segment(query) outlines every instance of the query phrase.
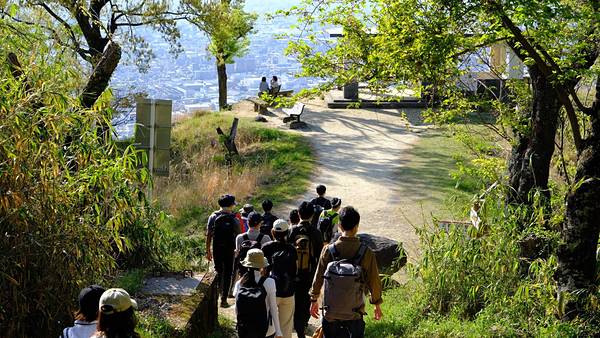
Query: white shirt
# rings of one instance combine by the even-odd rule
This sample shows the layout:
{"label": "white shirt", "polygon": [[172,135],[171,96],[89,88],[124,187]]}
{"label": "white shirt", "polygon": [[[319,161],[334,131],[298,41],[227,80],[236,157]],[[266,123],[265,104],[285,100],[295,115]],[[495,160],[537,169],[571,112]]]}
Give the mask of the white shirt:
{"label": "white shirt", "polygon": [[[253,241],[257,240],[258,236],[260,235],[260,231],[257,229],[249,228],[247,232],[242,234],[237,235],[236,240],[236,250],[238,253],[241,245],[241,244],[244,240],[244,235],[247,234],[249,239]],[[265,244],[271,241],[271,239],[268,235],[264,235],[261,241],[260,245],[261,247]]]}
{"label": "white shirt", "polygon": [[97,321],[89,322],[78,320],[76,320],[73,327],[64,328],[61,338],[90,338],[96,331]]}
{"label": "white shirt", "polygon": [[[282,332],[280,326],[278,310],[276,296],[276,285],[274,279],[270,278],[267,278],[263,285],[267,293],[266,301],[266,308],[268,313],[270,313],[272,319],[272,323],[270,323],[266,336],[270,336],[274,334],[277,336],[282,336]],[[240,284],[241,280],[238,280],[234,287],[233,294],[235,298],[240,288]],[[262,276],[259,271],[254,272],[257,284]]]}
{"label": "white shirt", "polygon": [[271,80],[270,85],[271,83],[271,88],[280,87],[281,85],[279,81],[275,81]]}

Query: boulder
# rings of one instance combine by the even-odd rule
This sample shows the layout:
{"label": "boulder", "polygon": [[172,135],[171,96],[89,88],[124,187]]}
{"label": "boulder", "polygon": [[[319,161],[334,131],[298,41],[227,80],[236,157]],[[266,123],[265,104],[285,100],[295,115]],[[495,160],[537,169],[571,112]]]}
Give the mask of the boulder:
{"label": "boulder", "polygon": [[[365,243],[375,254],[380,272],[391,274],[397,271],[405,265],[407,261],[407,257],[402,245],[402,244],[394,240],[388,238],[365,233],[359,233],[358,236],[364,244]],[[339,235],[339,233],[335,238],[336,240]]]}
{"label": "boulder", "polygon": [[267,122],[267,120],[264,116],[258,115],[254,118],[255,123],[256,122]]}
{"label": "boulder", "polygon": [[293,121],[292,123],[291,121],[289,128],[292,129],[304,129],[308,127],[308,126],[305,122],[301,121]]}

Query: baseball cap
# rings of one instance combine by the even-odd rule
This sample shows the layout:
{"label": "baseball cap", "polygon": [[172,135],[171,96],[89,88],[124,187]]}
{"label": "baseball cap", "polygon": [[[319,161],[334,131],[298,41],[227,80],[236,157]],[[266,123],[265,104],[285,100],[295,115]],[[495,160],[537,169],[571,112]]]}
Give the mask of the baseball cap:
{"label": "baseball cap", "polygon": [[275,221],[273,225],[273,230],[278,231],[288,231],[289,227],[289,223],[282,219],[279,219]]}
{"label": "baseball cap", "polygon": [[221,207],[229,207],[236,204],[235,200],[235,196],[227,194],[223,195],[218,199],[218,205]]}
{"label": "baseball cap", "polygon": [[127,310],[131,307],[137,310],[137,302],[130,297],[126,290],[119,288],[113,288],[107,290],[102,294],[99,305],[100,311],[105,314],[111,314],[117,312],[122,312]]}
{"label": "baseball cap", "polygon": [[335,207],[333,208],[340,206],[342,201],[341,200],[340,198],[334,197],[331,201],[332,207]]}
{"label": "baseball cap", "polygon": [[98,285],[89,285],[81,290],[79,296],[79,309],[86,317],[91,318],[95,317],[97,312],[100,299],[105,290],[104,288]]}
{"label": "baseball cap", "polygon": [[248,223],[251,225],[256,225],[264,220],[260,213],[256,212],[251,212],[248,216]]}

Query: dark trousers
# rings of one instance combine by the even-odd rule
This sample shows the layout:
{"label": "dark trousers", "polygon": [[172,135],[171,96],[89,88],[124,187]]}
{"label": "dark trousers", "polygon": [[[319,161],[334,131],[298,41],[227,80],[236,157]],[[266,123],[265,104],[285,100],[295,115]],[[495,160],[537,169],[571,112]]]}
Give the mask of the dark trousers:
{"label": "dark trousers", "polygon": [[365,326],[363,319],[352,320],[342,321],[327,321],[324,317],[322,321],[322,326],[324,338],[364,338]]}
{"label": "dark trousers", "polygon": [[294,328],[299,338],[305,337],[305,329],[307,325],[310,318],[310,305],[311,305],[309,292],[311,284],[300,280],[296,286],[295,298],[294,321]]}
{"label": "dark trousers", "polygon": [[225,248],[214,247],[213,253],[213,257],[215,266],[215,270],[217,273],[217,278],[219,282],[219,288],[221,295],[221,301],[226,301],[230,289],[232,278],[233,269],[234,261],[234,250]]}

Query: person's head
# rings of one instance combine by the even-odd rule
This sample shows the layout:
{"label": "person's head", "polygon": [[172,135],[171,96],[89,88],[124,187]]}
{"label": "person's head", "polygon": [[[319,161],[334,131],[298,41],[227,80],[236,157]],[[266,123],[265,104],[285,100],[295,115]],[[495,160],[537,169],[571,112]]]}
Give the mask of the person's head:
{"label": "person's head", "polygon": [[272,210],[273,206],[273,204],[271,200],[267,199],[262,202],[262,207],[265,212],[270,212]]}
{"label": "person's head", "polygon": [[254,206],[251,204],[245,204],[241,210],[240,211],[246,214],[248,214],[254,211]]}
{"label": "person's head", "polygon": [[243,276],[240,282],[241,286],[252,286],[257,285],[254,276],[254,271],[261,271],[269,265],[268,260],[264,256],[263,250],[255,248],[248,251],[245,258],[241,263],[242,266],[248,268],[248,272]]}
{"label": "person's head", "polygon": [[311,202],[303,201],[298,208],[299,215],[301,220],[310,220],[312,217],[314,213],[314,206]]}
{"label": "person's head", "polygon": [[273,81],[278,81],[278,77],[277,76],[273,76],[272,80],[273,78]]}
{"label": "person's head", "polygon": [[100,299],[99,306],[99,314],[97,327],[97,331],[104,333],[108,338],[117,337],[140,337],[135,331],[137,320],[134,311],[137,307],[137,302],[131,298],[124,289],[116,288],[105,290]]}
{"label": "person's head", "polygon": [[341,205],[342,202],[340,198],[334,197],[333,197],[331,201],[332,209],[332,210],[337,212],[340,209]]}
{"label": "person's head", "polygon": [[340,226],[344,232],[355,232],[357,229],[360,222],[360,215],[355,208],[351,206],[347,206],[342,208],[339,214],[340,222]]}
{"label": "person's head", "polygon": [[75,319],[78,320],[89,322],[95,321],[97,319],[100,299],[105,290],[104,288],[98,285],[91,285],[84,288],[80,291],[79,298],[79,308],[75,315]]}
{"label": "person's head", "polygon": [[218,200],[218,205],[224,210],[230,210],[230,212],[235,205],[236,205],[235,200],[235,196],[227,194],[220,196]]}
{"label": "person's head", "polygon": [[252,228],[259,228],[263,220],[263,217],[259,214],[261,213],[255,212],[254,211],[248,214],[248,226]]}
{"label": "person's head", "polygon": [[267,80],[266,77],[262,77],[261,81],[264,82],[268,81]]}
{"label": "person's head", "polygon": [[326,191],[326,187],[323,185],[321,184],[316,187],[316,191],[319,196],[321,196],[325,195]]}
{"label": "person's head", "polygon": [[295,225],[299,223],[300,221],[300,217],[297,209],[294,209],[290,211],[289,218],[289,222],[293,225]]}
{"label": "person's head", "polygon": [[273,225],[272,234],[274,239],[279,242],[285,242],[287,238],[289,228],[289,224],[285,220],[279,219],[273,223]]}

